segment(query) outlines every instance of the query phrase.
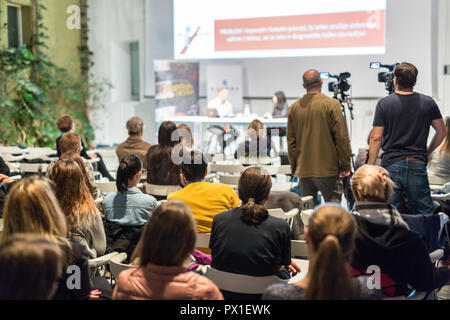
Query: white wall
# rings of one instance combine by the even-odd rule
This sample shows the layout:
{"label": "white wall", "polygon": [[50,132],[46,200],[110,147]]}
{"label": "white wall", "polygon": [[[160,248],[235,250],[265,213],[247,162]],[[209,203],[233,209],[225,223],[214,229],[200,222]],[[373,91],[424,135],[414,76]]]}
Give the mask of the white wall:
{"label": "white wall", "polygon": [[439,0],[439,7],[437,19],[439,19],[439,27],[437,31],[438,37],[437,68],[437,97],[441,111],[444,116],[450,116],[450,75],[444,75],[443,72],[444,65],[450,65],[450,4],[448,0]]}
{"label": "white wall", "polygon": [[[144,24],[145,0],[90,0],[88,13],[90,34],[89,39],[90,50],[94,52],[93,60],[94,64],[91,70],[93,81],[101,81],[105,79],[111,83],[113,87],[105,103],[107,108],[91,114],[91,118],[95,128],[96,144],[119,144],[127,138],[127,132],[125,126],[127,120],[131,117],[136,115],[146,120],[146,129],[144,133],[144,139],[152,142],[154,137],[153,106],[151,102],[143,100],[144,84]],[[131,76],[129,68],[129,51],[128,42],[139,41],[140,47],[140,55],[141,73],[140,77],[141,89],[141,96],[140,101],[132,101],[131,96],[131,89],[130,82]]]}

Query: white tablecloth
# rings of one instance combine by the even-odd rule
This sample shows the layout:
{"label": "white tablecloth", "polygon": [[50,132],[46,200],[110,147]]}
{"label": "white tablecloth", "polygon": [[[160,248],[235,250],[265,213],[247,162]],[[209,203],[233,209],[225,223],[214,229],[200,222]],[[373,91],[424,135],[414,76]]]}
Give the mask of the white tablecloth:
{"label": "white tablecloth", "polygon": [[253,120],[257,119],[261,121],[266,127],[287,127],[287,118],[266,119],[262,117],[248,117],[226,118],[213,118],[201,116],[183,116],[181,117],[174,117],[169,120],[174,122],[178,124],[182,123],[200,125],[241,125],[248,126]]}

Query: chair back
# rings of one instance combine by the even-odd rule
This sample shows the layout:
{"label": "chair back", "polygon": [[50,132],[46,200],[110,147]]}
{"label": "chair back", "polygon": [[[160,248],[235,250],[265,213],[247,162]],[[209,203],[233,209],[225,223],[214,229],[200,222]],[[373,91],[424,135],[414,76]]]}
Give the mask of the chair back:
{"label": "chair back", "polygon": [[16,146],[8,147],[0,147],[0,154],[21,154],[25,153],[28,149],[22,149]]}
{"label": "chair back", "polygon": [[225,184],[231,185],[233,186],[237,186],[239,181],[240,176],[238,175],[219,175],[219,182]]}
{"label": "chair back", "polygon": [[197,233],[196,249],[197,248],[209,248],[209,245],[211,233]]}
{"label": "chair back", "polygon": [[283,209],[279,208],[275,208],[277,209],[270,209],[268,210],[269,214],[270,215],[274,217],[280,218],[285,220],[289,220],[296,216],[298,214],[299,210],[296,208],[293,209],[288,212],[284,212]]}
{"label": "chair back", "polygon": [[167,196],[176,191],[181,190],[180,186],[176,185],[157,185],[146,183],[145,182],[145,187],[146,193],[151,195],[158,196]]}
{"label": "chair back", "polygon": [[296,257],[307,258],[308,256],[306,242],[305,240],[291,240],[291,257]]}
{"label": "chair back", "polygon": [[204,275],[212,281],[222,290],[236,293],[247,294],[263,294],[269,285],[276,283],[288,283],[288,280],[283,280],[274,275],[270,276],[264,276],[260,277],[231,273],[222,271],[209,267]]}
{"label": "chair back", "polygon": [[101,190],[101,192],[109,193],[118,192],[117,187],[115,182],[96,182],[97,187]]}
{"label": "chair back", "polygon": [[270,175],[277,175],[279,172],[280,166],[274,165],[262,165],[262,167],[268,171]]}
{"label": "chair back", "polygon": [[122,262],[127,258],[127,254],[125,253],[121,253],[117,255],[116,255],[110,259],[110,271],[113,278],[117,281],[119,274],[123,271],[131,268],[135,268],[134,266],[127,264],[123,264]]}
{"label": "chair back", "polygon": [[301,212],[301,218],[305,228],[308,228],[309,226],[309,218],[310,220],[312,213],[313,215],[313,209],[309,209]]}
{"label": "chair back", "polygon": [[278,174],[291,174],[291,169],[290,165],[281,165],[278,170]]}
{"label": "chair back", "polygon": [[2,157],[4,161],[9,162],[18,162],[23,160],[24,159],[23,155],[17,156],[15,156],[9,153],[3,153],[5,154],[1,154],[1,158]]}
{"label": "chair back", "polygon": [[208,171],[210,172],[214,172],[233,173],[238,173],[242,172],[245,168],[242,164],[221,164],[211,163],[209,166]]}
{"label": "chair back", "polygon": [[35,163],[37,164],[31,163],[20,163],[20,171],[22,171],[24,173],[31,174],[44,173],[47,171],[48,165],[49,164],[43,163]]}

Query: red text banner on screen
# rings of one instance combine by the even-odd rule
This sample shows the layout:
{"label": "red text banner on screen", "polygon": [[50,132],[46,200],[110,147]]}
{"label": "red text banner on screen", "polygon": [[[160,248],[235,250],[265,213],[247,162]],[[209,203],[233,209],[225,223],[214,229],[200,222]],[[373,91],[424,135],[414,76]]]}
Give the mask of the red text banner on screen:
{"label": "red text banner on screen", "polygon": [[220,20],[215,20],[215,51],[267,50],[276,49],[330,48],[365,47],[383,47],[385,43],[385,10],[377,10],[373,11],[366,11],[320,14],[273,17]]}

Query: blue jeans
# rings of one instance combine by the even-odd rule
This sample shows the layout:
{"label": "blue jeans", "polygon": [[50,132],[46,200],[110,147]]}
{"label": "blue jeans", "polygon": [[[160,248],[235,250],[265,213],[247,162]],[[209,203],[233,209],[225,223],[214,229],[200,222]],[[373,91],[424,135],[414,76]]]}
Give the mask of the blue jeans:
{"label": "blue jeans", "polygon": [[430,190],[426,167],[424,163],[413,161],[403,160],[386,167],[385,167],[394,183],[394,193],[390,200],[391,204],[398,208],[401,204],[405,195],[412,210],[412,214],[420,214],[429,215],[434,213],[434,208]]}

